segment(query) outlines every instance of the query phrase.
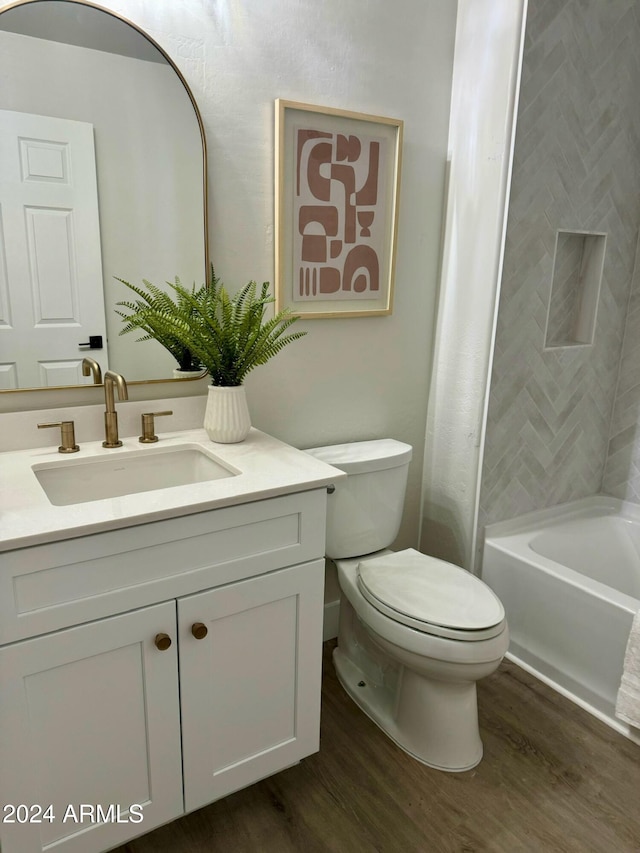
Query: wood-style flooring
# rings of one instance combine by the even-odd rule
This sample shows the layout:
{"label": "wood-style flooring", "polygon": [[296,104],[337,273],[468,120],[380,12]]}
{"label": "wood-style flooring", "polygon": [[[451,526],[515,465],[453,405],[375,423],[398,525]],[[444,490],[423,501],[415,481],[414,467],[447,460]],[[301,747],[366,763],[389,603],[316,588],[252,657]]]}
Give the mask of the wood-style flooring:
{"label": "wood-style flooring", "polygon": [[615,853],[640,852],[640,748],[509,662],[479,685],[480,724],[486,754],[475,770],[451,775],[430,769],[404,754],[351,702],[336,680],[331,661],[332,642],[325,644],[321,741],[320,752],[289,769],[118,848],[117,853],[317,853],[325,850],[340,853],[469,853],[473,851]]}

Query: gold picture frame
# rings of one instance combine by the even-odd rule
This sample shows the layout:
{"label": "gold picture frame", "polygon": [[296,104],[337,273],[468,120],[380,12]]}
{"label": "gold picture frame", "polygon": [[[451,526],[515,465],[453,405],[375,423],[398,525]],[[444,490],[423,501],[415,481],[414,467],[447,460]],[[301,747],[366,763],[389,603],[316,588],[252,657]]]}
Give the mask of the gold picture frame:
{"label": "gold picture frame", "polygon": [[275,258],[276,310],[290,309],[293,314],[306,319],[381,316],[392,314],[393,303],[403,126],[401,120],[277,99],[275,103],[276,120],[275,211]]}

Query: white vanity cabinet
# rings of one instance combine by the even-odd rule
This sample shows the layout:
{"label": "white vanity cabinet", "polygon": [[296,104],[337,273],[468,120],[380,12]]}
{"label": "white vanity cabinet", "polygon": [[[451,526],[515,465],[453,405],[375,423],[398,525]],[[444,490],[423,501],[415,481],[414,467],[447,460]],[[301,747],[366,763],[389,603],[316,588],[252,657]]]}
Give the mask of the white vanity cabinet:
{"label": "white vanity cabinet", "polygon": [[[178,600],[178,611],[185,809],[191,811],[288,766],[318,750],[324,566],[323,560],[279,571]],[[193,634],[204,625],[208,634],[198,641]]]}
{"label": "white vanity cabinet", "polygon": [[[99,851],[182,814],[182,794],[177,650],[160,653],[152,642],[159,627],[175,623],[175,603],[165,603],[0,648],[0,735],[2,824],[0,834],[2,853],[44,851],[57,842],[63,851]],[[134,803],[144,805],[142,823],[94,823],[86,806],[120,804],[122,820],[138,819],[127,808]]]}
{"label": "white vanity cabinet", "polygon": [[288,766],[319,748],[319,727],[324,563],[325,488],[6,552],[0,556],[0,850],[4,853],[36,853],[53,848],[66,853],[99,853]]}

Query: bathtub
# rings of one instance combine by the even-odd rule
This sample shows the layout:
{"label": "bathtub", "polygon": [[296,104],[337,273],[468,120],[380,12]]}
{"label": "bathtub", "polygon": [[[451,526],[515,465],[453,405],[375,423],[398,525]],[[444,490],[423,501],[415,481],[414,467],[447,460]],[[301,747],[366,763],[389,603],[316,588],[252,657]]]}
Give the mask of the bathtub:
{"label": "bathtub", "polygon": [[508,657],[634,741],[640,744],[640,730],[628,726],[614,716],[615,701],[622,673],[624,655],[634,613],[640,608],[640,507],[607,497],[591,497],[486,527],[482,577],[504,603],[511,636]]}

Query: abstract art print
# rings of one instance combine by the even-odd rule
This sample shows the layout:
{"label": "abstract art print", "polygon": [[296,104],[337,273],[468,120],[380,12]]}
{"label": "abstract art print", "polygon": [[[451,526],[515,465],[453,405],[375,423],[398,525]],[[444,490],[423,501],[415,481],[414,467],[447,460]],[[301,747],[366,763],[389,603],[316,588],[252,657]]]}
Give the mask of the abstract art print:
{"label": "abstract art print", "polygon": [[398,120],[280,100],[276,100],[276,311],[288,307],[294,314],[308,319],[329,317],[387,315],[392,313],[395,253],[403,123]]}

